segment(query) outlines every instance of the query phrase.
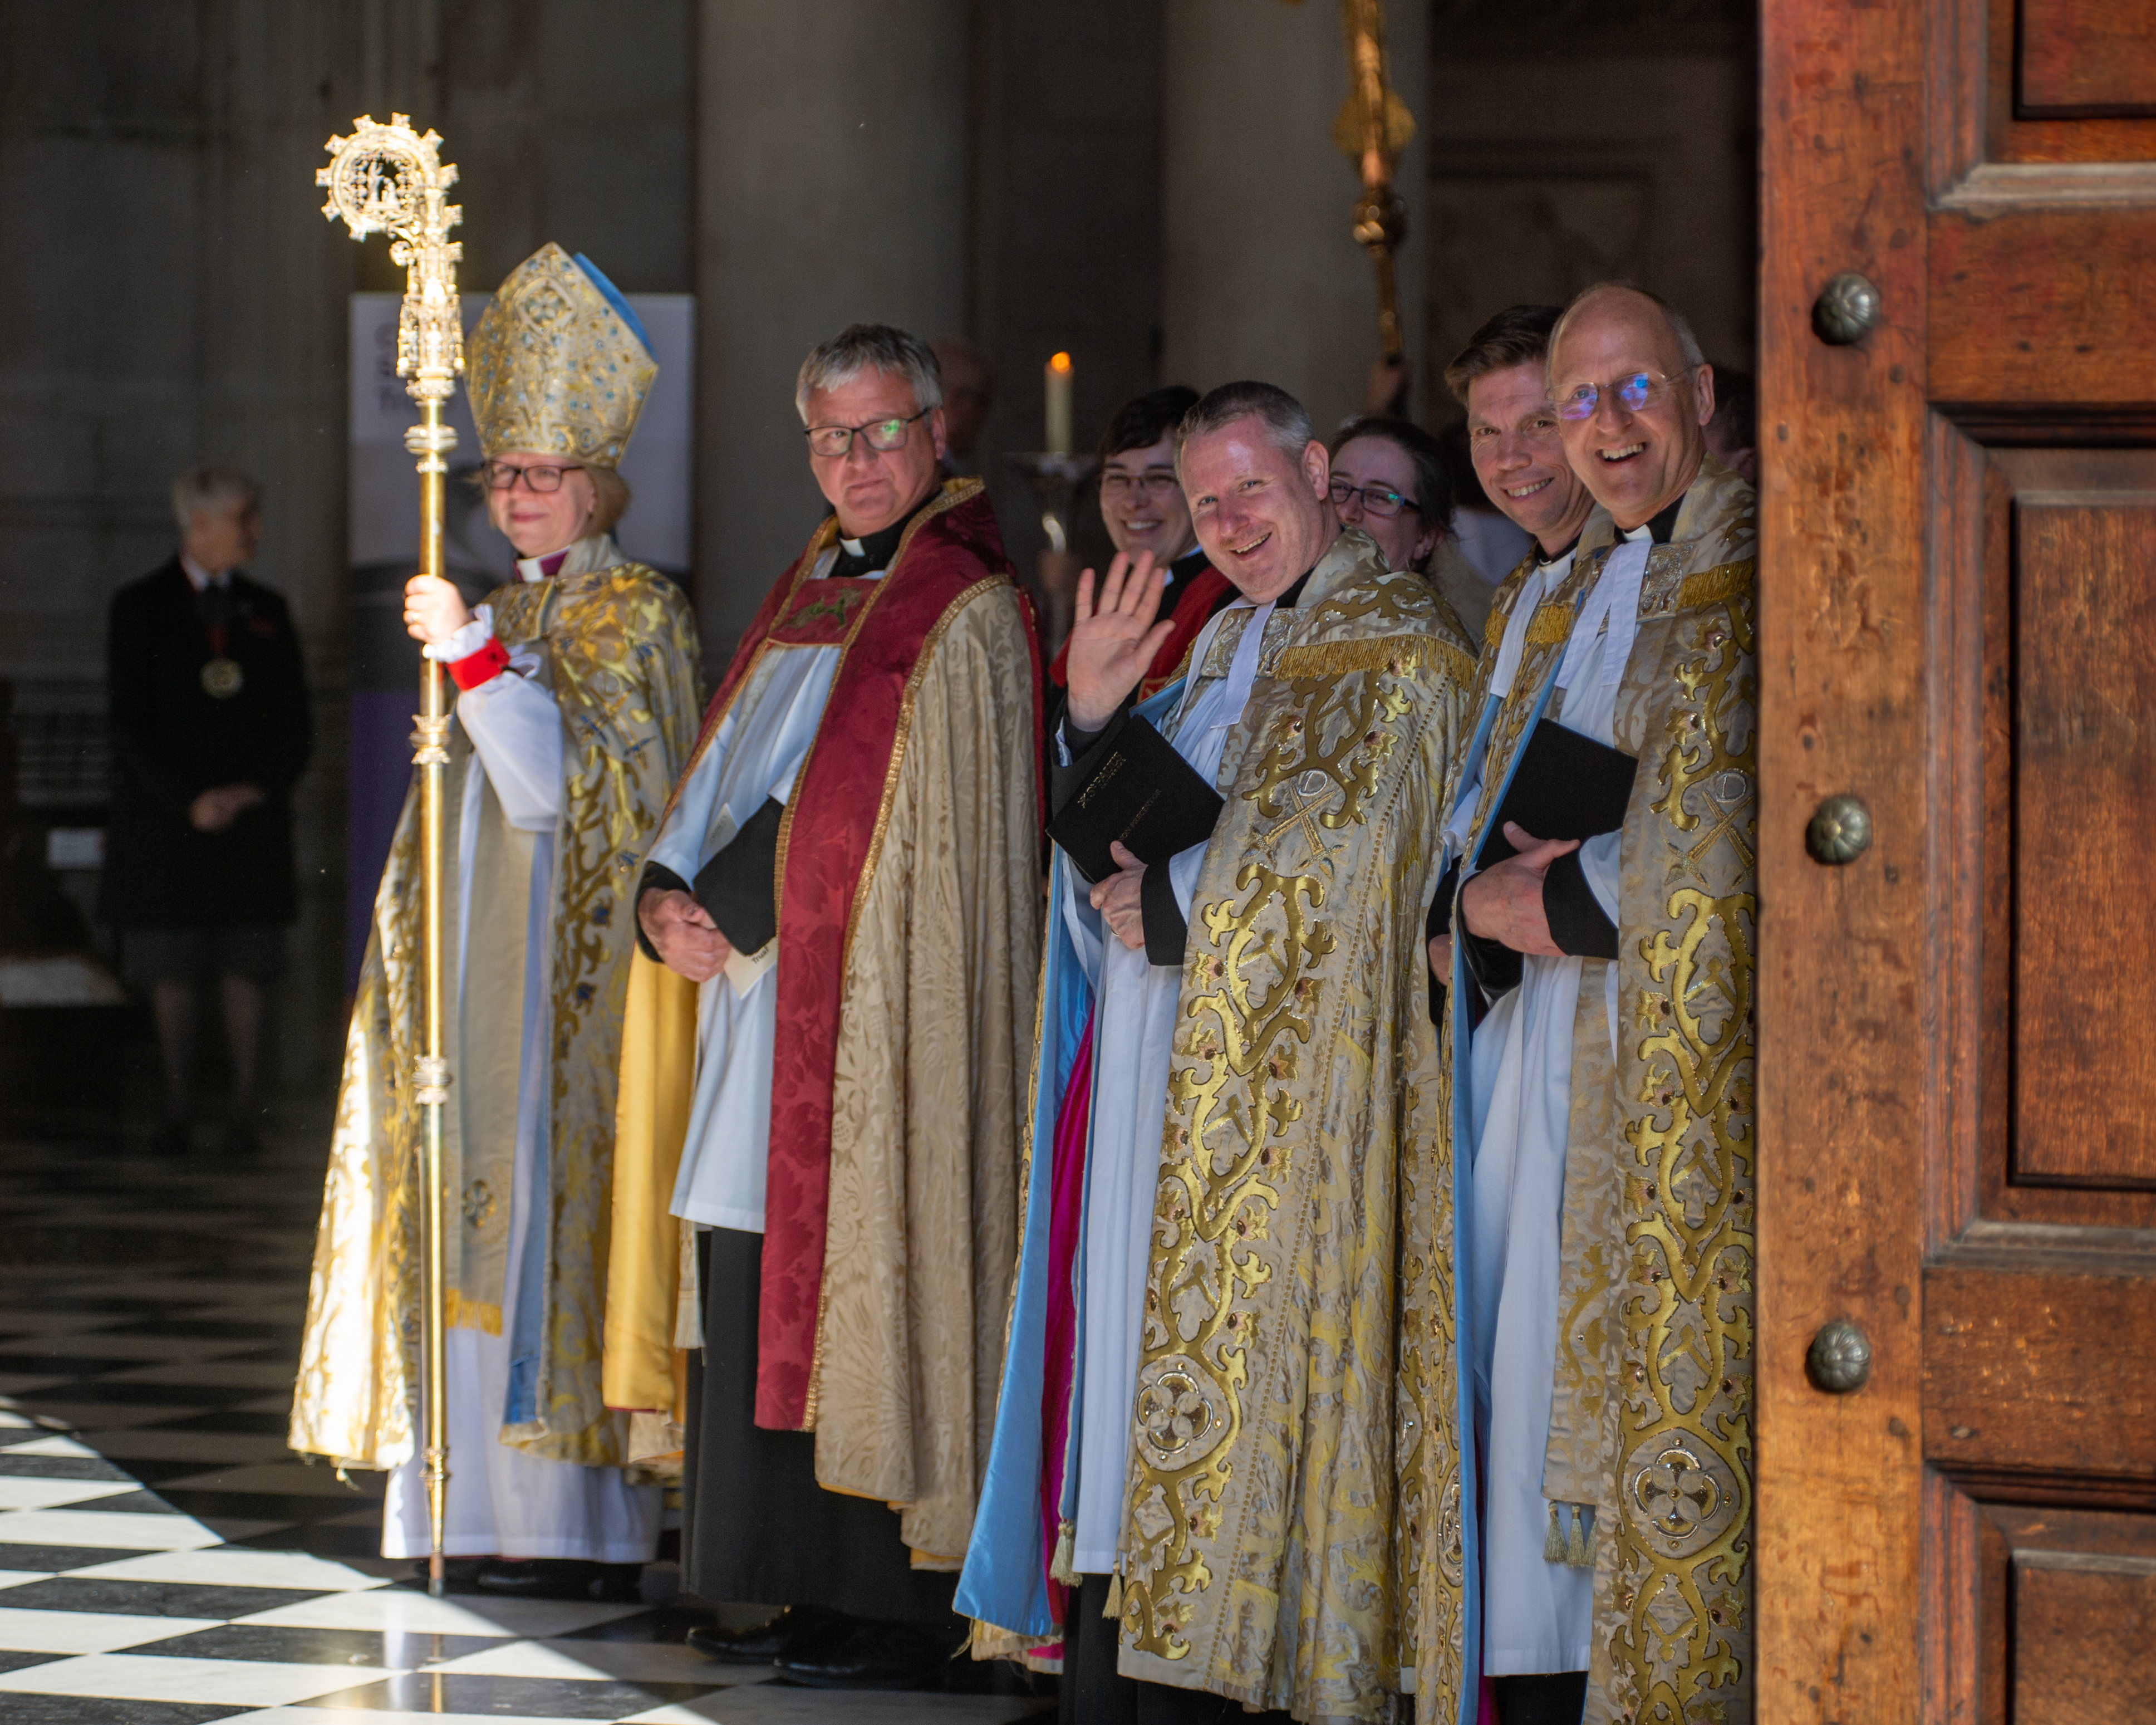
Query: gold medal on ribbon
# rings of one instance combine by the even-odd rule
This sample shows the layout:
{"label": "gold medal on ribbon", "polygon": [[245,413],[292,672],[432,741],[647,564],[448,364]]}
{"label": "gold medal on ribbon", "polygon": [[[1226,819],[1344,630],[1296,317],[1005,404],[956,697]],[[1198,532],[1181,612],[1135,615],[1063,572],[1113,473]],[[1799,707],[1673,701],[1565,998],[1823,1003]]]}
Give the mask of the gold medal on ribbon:
{"label": "gold medal on ribbon", "polygon": [[200,673],[201,683],[205,691],[213,698],[222,701],[235,696],[244,687],[244,674],[241,665],[234,660],[221,655],[204,663]]}

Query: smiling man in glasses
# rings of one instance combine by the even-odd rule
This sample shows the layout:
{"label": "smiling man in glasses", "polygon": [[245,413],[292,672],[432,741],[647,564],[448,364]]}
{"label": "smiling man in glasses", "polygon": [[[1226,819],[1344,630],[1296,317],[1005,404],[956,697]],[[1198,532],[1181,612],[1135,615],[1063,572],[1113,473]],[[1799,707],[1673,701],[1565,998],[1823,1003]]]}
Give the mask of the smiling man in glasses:
{"label": "smiling man in glasses", "polygon": [[[1456,1193],[1470,1244],[1455,1318],[1472,1366],[1469,1414],[1483,1437],[1483,1491],[1464,1574],[1481,1593],[1475,1661],[1493,1679],[1505,1725],[1539,1725],[1589,1717],[1739,1714],[1752,1676],[1748,1547],[1753,1185],[1751,969],[1754,948],[1753,490],[1707,454],[1712,377],[1683,318],[1643,290],[1611,284],[1584,293],[1548,331],[1544,398],[1532,377],[1535,319],[1514,318],[1508,366],[1487,367],[1468,384],[1472,423],[1532,434],[1477,465],[1539,546],[1501,589],[1480,674],[1486,697],[1447,834],[1465,875],[1453,919],[1466,933],[1450,965]],[[1599,507],[1565,502],[1573,477]]]}
{"label": "smiling man in glasses", "polygon": [[[808,355],[796,393],[810,467],[833,511],[771,592],[734,655],[644,867],[638,916],[646,954],[632,981],[623,1065],[623,1133],[605,1370],[613,1405],[662,1411],[674,1402],[677,1295],[702,1337],[686,1364],[685,1587],[703,1598],[790,1608],[748,1635],[698,1631],[702,1651],[824,1686],[901,1686],[933,1676],[956,1645],[952,1575],[970,1533],[1015,1251],[1019,1123],[1033,1019],[1040,920],[1037,707],[1029,625],[979,480],[938,478],[944,436],[937,361],[916,336],[883,325],[855,325]],[[694,1228],[693,1283],[677,1289],[675,1217]]]}
{"label": "smiling man in glasses", "polygon": [[[1448,1267],[1424,1248],[1440,1187],[1436,1053],[1421,940],[1446,779],[1474,664],[1456,620],[1419,576],[1391,569],[1369,536],[1340,526],[1328,498],[1329,462],[1301,404],[1275,385],[1244,381],[1213,390],[1179,422],[1175,461],[1199,542],[1237,593],[1201,631],[1177,682],[1132,705],[1168,632],[1149,556],[1116,557],[1102,581],[1081,576],[1054,782],[1059,805],[1024,1245],[997,1430],[958,1602],[979,1621],[976,1654],[1061,1640],[1065,1725],[1224,1720],[1392,1717],[1418,1617],[1399,1584],[1419,1573],[1415,1530],[1444,1517],[1458,1450],[1398,1412],[1394,1386],[1446,1372],[1424,1318]],[[1086,811],[1122,795],[1142,805],[1086,842]],[[1164,799],[1197,814],[1168,840],[1142,814]]]}

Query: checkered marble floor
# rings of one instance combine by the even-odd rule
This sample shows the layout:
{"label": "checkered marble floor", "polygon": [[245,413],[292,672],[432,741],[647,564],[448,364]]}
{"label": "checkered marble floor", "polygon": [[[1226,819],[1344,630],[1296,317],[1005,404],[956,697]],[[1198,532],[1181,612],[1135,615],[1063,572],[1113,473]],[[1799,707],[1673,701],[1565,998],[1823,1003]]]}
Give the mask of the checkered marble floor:
{"label": "checkered marble floor", "polygon": [[[439,1721],[643,1721],[756,1725],[989,1725],[1054,1715],[1046,1697],[1009,1693],[840,1694],[788,1687],[700,1657],[681,1639],[714,1608],[675,1599],[672,1564],[647,1569],[642,1604],[501,1600],[474,1594],[430,1600],[410,1579],[410,1565],[378,1558],[382,1478],[305,1464],[284,1445],[326,1138],[322,1122],[280,1116],[260,1163],[230,1165],[204,1150],[186,1162],[153,1158],[140,1138],[80,1117],[0,1121],[0,1725],[189,1725],[216,1719],[353,1725],[424,1713]],[[1023,1684],[977,1666],[953,1676],[969,1688]]]}

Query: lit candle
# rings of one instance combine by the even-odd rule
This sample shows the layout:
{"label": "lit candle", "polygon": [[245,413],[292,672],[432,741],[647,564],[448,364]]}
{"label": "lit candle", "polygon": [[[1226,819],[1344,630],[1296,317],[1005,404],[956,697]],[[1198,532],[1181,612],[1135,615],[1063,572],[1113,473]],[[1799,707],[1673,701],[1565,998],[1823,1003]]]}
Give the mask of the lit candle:
{"label": "lit candle", "polygon": [[1068,455],[1072,450],[1072,412],[1074,366],[1068,352],[1058,352],[1051,357],[1045,367],[1045,446],[1047,453]]}

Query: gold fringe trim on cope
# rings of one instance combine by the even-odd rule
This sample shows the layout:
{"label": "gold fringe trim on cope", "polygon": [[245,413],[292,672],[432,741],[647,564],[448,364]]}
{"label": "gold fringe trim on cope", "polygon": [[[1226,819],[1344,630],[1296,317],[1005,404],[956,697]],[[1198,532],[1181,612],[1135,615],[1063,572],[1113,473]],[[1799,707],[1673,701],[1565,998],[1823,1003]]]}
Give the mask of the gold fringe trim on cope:
{"label": "gold fringe trim on cope", "polygon": [[1732,599],[1751,591],[1756,581],[1757,558],[1747,558],[1692,574],[1686,578],[1676,600],[1679,608],[1689,608]]}
{"label": "gold fringe trim on cope", "polygon": [[464,1296],[455,1288],[444,1289],[445,1320],[447,1327],[475,1329],[499,1337],[502,1332],[501,1309],[497,1304],[474,1300]]}
{"label": "gold fringe trim on cope", "polygon": [[1460,684],[1472,680],[1476,662],[1461,649],[1433,636],[1396,636],[1334,641],[1289,648],[1281,653],[1273,675],[1283,681],[1383,670],[1405,675],[1430,665],[1444,668]]}
{"label": "gold fringe trim on cope", "polygon": [[1530,619],[1526,637],[1528,646],[1547,646],[1562,644],[1568,640],[1576,614],[1573,605],[1560,603],[1541,604]]}

